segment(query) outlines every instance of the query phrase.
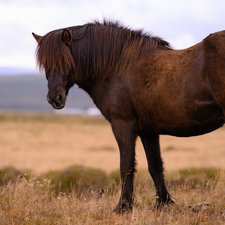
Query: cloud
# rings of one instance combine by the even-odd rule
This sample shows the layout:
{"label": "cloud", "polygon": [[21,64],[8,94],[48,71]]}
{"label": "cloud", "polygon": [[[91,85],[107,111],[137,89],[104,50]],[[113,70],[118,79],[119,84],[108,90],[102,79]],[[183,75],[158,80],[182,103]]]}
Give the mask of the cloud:
{"label": "cloud", "polygon": [[144,28],[145,31],[153,32],[153,35],[159,36],[172,43],[172,45],[179,48],[186,47],[200,41],[210,33],[224,29],[225,15],[223,11],[225,4],[224,0],[217,0],[213,1],[207,0],[191,0],[187,1],[171,0],[114,0],[110,1],[100,0],[34,0],[8,0],[6,1],[0,0],[0,25],[2,32],[0,32],[0,67],[5,64],[12,65],[19,64],[22,66],[35,66],[34,54],[36,46],[36,43],[31,35],[32,32],[42,35],[52,30],[65,27],[84,24],[95,19],[101,20],[103,18],[119,20],[123,23],[135,29]]}
{"label": "cloud", "polygon": [[170,42],[174,49],[182,49],[187,48],[197,43],[193,36],[189,33],[184,33],[171,40],[171,42]]}

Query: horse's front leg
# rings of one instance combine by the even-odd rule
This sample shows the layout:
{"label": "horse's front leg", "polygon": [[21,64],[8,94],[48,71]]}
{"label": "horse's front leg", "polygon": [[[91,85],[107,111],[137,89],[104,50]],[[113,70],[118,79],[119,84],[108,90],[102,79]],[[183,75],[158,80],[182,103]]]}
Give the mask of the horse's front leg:
{"label": "horse's front leg", "polygon": [[121,192],[121,196],[118,204],[114,210],[114,212],[122,213],[125,212],[132,210],[133,200],[133,184],[135,168],[135,142],[137,137],[136,126],[136,122],[134,121],[115,120],[111,123],[112,125],[112,129],[118,144],[120,152],[120,168],[122,187]]}
{"label": "horse's front leg", "polygon": [[160,151],[159,139],[159,135],[155,134],[156,135],[150,135],[146,136],[142,135],[140,136],[144,147],[148,163],[148,166],[149,172],[153,179],[155,185],[157,198],[157,203],[156,201],[157,207],[158,207],[166,203],[173,203],[173,202],[170,195],[167,190],[165,184],[163,170],[163,164]]}

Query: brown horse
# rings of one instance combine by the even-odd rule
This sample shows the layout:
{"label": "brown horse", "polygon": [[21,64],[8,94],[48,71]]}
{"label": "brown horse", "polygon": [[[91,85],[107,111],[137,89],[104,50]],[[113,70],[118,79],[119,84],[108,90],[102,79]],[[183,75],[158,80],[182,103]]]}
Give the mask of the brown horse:
{"label": "brown horse", "polygon": [[181,50],[173,50],[168,42],[156,37],[151,36],[141,30],[135,31],[112,22],[95,23],[61,29],[50,32],[44,36],[33,35],[38,43],[37,52],[37,60],[39,67],[44,67],[48,84],[48,90],[47,100],[56,110],[64,107],[69,89],[76,83],[89,94],[106,119],[110,122],[120,150],[120,166],[122,185],[121,197],[114,211],[121,212],[132,210],[133,201],[133,184],[135,169],[135,142],[138,135],[141,139],[145,150],[148,163],[148,168],[155,184],[157,197],[157,205],[173,202],[165,186],[163,171],[163,163],[161,157],[159,141],[159,135],[164,134],[185,137],[206,134],[224,125],[225,99],[225,31],[218,32],[210,35],[201,42],[187,49]]}

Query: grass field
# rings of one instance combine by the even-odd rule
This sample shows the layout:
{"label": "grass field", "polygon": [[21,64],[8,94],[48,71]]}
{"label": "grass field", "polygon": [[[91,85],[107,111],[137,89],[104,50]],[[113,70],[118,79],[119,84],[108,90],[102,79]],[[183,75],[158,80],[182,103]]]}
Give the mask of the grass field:
{"label": "grass field", "polygon": [[[11,166],[20,169],[29,169],[34,170],[38,173],[64,168],[75,164],[79,164],[90,167],[102,169],[108,173],[119,168],[119,151],[109,123],[101,117],[82,117],[66,116],[50,114],[0,114],[0,141],[1,145],[0,152],[0,167]],[[166,171],[178,170],[182,168],[197,167],[208,167],[225,168],[225,129],[222,128],[218,130],[202,136],[187,138],[180,138],[168,136],[161,136],[161,143],[162,155]],[[138,138],[136,148],[138,168],[145,169],[147,168],[146,158],[143,148]]]}
{"label": "grass field", "polygon": [[[109,124],[101,117],[78,117],[49,114],[8,114],[0,113],[0,169],[10,166],[19,170],[28,169],[36,173],[30,172],[26,175],[20,176],[10,181],[5,177],[0,188],[0,224],[142,224],[225,224],[225,162],[225,129],[223,128],[203,136],[188,138],[178,138],[167,136],[161,136],[162,156],[164,160],[167,186],[176,203],[169,207],[165,207],[160,210],[155,210],[155,193],[153,183],[147,172],[147,165],[144,151],[139,140],[137,140],[137,151],[138,171],[135,184],[135,205],[132,213],[121,215],[115,214],[111,212],[119,200],[120,186],[118,182],[119,152]],[[65,180],[68,184],[71,191],[64,193],[63,187]],[[74,176],[80,176],[77,187],[73,182]],[[0,174],[13,169],[0,170]],[[53,179],[53,183],[48,179]],[[82,167],[73,165],[82,165]]]}
{"label": "grass field", "polygon": [[68,224],[72,225],[109,224],[121,225],[128,224],[139,225],[160,224],[158,225],[166,224],[170,225],[175,224],[195,225],[206,224],[225,224],[225,175],[222,171],[215,180],[202,177],[203,178],[198,180],[205,180],[204,184],[192,186],[187,183],[179,184],[166,182],[170,192],[175,199],[176,205],[165,206],[160,209],[155,209],[155,196],[154,187],[148,184],[144,178],[140,179],[136,182],[135,189],[135,204],[132,212],[121,215],[111,212],[119,200],[120,185],[111,185],[105,188],[103,192],[89,190],[89,191],[80,193],[78,189],[74,189],[69,195],[62,193],[55,194],[52,191],[50,180],[46,179],[40,183],[35,175],[30,176],[30,178],[26,179],[22,177],[18,177],[14,182],[9,182],[0,188],[0,224],[13,224],[17,225],[26,224],[50,224]]}

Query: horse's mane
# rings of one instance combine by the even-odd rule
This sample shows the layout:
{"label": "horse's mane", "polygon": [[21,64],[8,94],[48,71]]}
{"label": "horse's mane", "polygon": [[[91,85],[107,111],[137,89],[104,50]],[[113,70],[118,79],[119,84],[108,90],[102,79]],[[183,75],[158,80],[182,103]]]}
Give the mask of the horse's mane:
{"label": "horse's mane", "polygon": [[68,74],[72,69],[75,73],[77,81],[85,78],[102,79],[106,78],[112,71],[122,73],[122,71],[130,66],[130,68],[139,62],[140,63],[148,57],[153,55],[158,46],[162,46],[166,48],[171,48],[169,43],[158,37],[153,37],[148,33],[146,33],[142,30],[133,30],[123,26],[117,22],[102,22],[102,23],[95,21],[96,22],[86,24],[82,26],[71,27],[67,28],[72,34],[72,38],[71,49],[62,42],[62,35],[63,29],[55,30],[50,32],[41,38],[38,43],[37,52],[37,59],[39,68],[45,67],[45,70],[53,70],[58,71],[63,74]]}

